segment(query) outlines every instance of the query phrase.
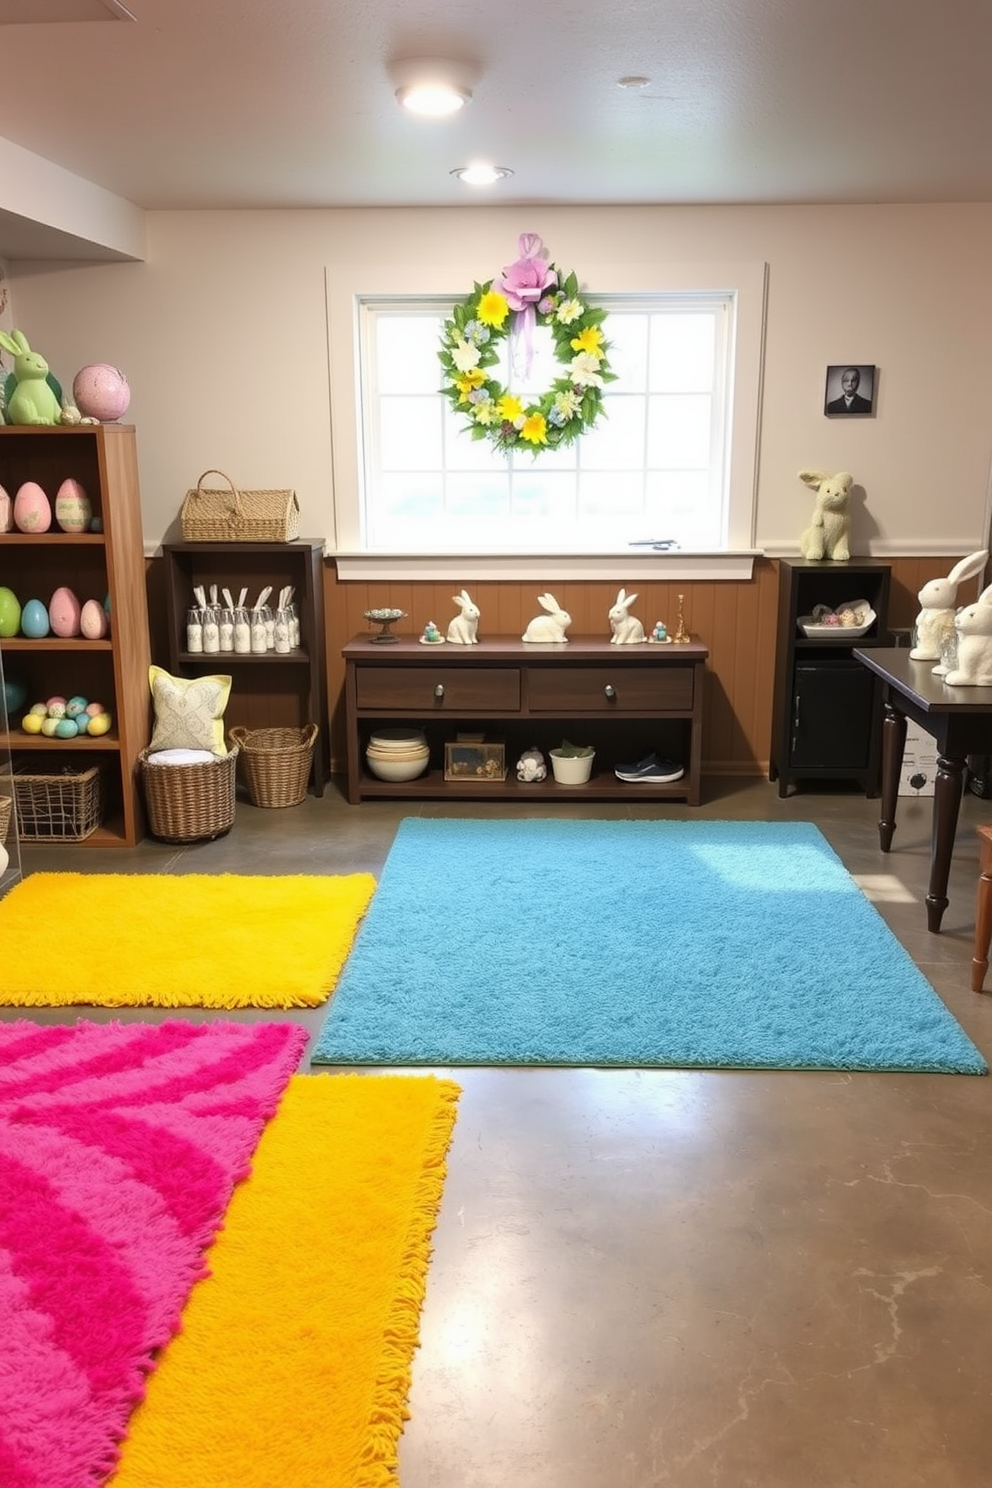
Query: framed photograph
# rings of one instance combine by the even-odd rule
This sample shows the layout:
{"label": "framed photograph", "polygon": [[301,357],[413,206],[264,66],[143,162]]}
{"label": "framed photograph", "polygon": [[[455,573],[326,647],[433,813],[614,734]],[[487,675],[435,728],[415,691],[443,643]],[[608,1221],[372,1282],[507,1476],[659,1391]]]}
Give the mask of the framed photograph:
{"label": "framed photograph", "polygon": [[874,414],[877,380],[877,369],[875,365],[855,364],[828,365],[826,380],[824,414],[829,417],[868,416]]}

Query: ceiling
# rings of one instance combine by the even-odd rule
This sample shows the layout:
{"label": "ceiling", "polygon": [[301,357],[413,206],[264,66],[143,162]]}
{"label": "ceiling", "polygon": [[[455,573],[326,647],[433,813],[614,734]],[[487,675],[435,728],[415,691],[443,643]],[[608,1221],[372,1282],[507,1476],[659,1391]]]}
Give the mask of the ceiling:
{"label": "ceiling", "polygon": [[[967,202],[992,200],[992,4],[978,0],[911,6],[900,0],[504,0],[488,7],[471,0],[125,0],[0,0],[0,136],[145,209],[501,204]],[[443,121],[411,118],[394,101],[395,63],[419,55],[458,61],[474,97],[460,115]],[[466,187],[449,172],[478,159],[510,167],[515,174],[488,190]],[[16,229],[22,257],[32,224],[6,216],[0,180],[0,254]],[[648,80],[638,88],[618,86],[631,74]]]}

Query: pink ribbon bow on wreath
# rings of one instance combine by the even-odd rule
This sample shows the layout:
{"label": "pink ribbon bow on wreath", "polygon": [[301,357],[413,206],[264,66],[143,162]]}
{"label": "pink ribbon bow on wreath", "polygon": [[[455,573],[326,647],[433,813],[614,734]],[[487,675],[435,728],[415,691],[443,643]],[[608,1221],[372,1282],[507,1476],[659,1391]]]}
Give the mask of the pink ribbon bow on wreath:
{"label": "pink ribbon bow on wreath", "polygon": [[512,336],[513,342],[522,339],[524,348],[524,374],[529,375],[533,357],[533,329],[536,323],[536,306],[548,290],[558,286],[557,273],[547,264],[548,254],[539,235],[534,233],[522,233],[518,240],[519,257],[514,263],[504,268],[502,275],[494,279],[492,286],[503,294],[515,315]]}

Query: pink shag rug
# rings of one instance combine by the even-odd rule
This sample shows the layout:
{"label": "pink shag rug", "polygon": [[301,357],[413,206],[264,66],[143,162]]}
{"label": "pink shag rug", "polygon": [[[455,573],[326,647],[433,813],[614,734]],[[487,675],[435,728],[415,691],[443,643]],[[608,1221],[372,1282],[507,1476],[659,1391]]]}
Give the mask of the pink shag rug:
{"label": "pink shag rug", "polygon": [[273,1115],[306,1041],[305,1029],[289,1024],[184,1023],[45,1026],[19,1021],[0,1025],[0,1483],[5,1488],[88,1488],[104,1481],[114,1469],[129,1417],[160,1350],[175,1332],[192,1284],[210,1272],[205,1260],[236,1183],[245,1177],[266,1120]]}

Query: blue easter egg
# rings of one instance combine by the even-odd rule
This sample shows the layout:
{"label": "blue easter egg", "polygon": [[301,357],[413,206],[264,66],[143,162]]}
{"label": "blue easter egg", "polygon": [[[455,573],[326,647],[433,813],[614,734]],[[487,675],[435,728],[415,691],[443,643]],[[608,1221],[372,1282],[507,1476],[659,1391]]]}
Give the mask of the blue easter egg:
{"label": "blue easter egg", "polygon": [[50,622],[47,604],[38,599],[29,599],[23,607],[21,615],[21,627],[22,633],[25,637],[34,639],[46,637],[50,631]]}
{"label": "blue easter egg", "polygon": [[88,705],[88,699],[80,695],[76,695],[69,699],[66,705],[66,716],[73,719],[77,718],[79,714],[84,714]]}
{"label": "blue easter egg", "polygon": [[4,701],[8,718],[12,718],[15,713],[22,709],[26,701],[27,693],[26,684],[13,677],[5,677],[3,683]]}
{"label": "blue easter egg", "polygon": [[76,737],[78,730],[75,720],[65,717],[58,720],[55,727],[55,737],[66,739]]}

